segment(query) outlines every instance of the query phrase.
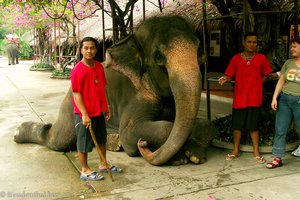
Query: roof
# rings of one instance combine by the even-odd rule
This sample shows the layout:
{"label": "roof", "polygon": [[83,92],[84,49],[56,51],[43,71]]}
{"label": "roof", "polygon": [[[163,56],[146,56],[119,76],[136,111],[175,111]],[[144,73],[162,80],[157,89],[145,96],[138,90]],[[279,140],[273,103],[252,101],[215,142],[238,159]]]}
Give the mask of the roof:
{"label": "roof", "polygon": [[[197,0],[179,0],[180,6],[172,1],[168,1],[167,5],[166,5],[161,13],[157,4],[157,0],[150,0],[145,2],[145,15],[146,19],[153,16],[174,15],[179,15],[184,17],[193,24],[194,27],[198,27],[199,24],[202,19],[202,2]],[[89,36],[101,39],[103,38],[102,19],[102,10],[96,12],[97,17],[93,17],[80,21],[79,33],[79,38],[81,39],[84,37]],[[143,1],[138,1],[135,5],[133,16],[134,20],[134,27],[138,26],[139,23],[143,21]],[[112,37],[112,18],[105,13],[105,18],[104,22],[105,28],[105,38],[109,38]]]}

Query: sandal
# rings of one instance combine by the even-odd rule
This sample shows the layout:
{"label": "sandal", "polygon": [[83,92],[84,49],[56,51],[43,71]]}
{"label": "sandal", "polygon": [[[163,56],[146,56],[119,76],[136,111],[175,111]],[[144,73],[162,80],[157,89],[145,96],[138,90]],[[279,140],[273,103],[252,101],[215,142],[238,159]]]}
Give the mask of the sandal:
{"label": "sandal", "polygon": [[258,155],[260,156],[255,156],[254,159],[260,164],[264,164],[266,161],[266,159],[262,156]]}
{"label": "sandal", "polygon": [[273,161],[267,163],[266,168],[271,169],[273,169],[277,167],[281,167],[283,164],[282,165],[282,160],[280,158],[276,157],[274,157]]}
{"label": "sandal", "polygon": [[84,180],[88,180],[97,181],[105,179],[103,178],[105,177],[101,175],[94,171],[95,172],[88,173],[90,174],[85,174],[81,173],[80,178]]}
{"label": "sandal", "polygon": [[233,154],[227,154],[226,156],[225,154],[225,159],[228,161],[234,160],[235,159],[241,156],[239,155],[241,154],[235,154],[237,155]]}
{"label": "sandal", "polygon": [[[112,165],[110,168],[110,171],[114,173],[121,173],[122,171],[122,169],[118,167]],[[109,171],[106,169],[100,169],[99,167],[99,172],[103,173],[107,173]]]}

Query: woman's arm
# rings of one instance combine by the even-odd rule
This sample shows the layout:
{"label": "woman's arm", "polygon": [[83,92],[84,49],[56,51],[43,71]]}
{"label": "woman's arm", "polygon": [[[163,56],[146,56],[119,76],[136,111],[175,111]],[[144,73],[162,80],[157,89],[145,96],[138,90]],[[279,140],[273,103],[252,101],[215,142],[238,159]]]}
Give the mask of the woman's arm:
{"label": "woman's arm", "polygon": [[282,90],[283,86],[285,82],[285,78],[284,75],[280,75],[279,79],[276,85],[272,100],[271,106],[273,110],[277,110],[277,99]]}

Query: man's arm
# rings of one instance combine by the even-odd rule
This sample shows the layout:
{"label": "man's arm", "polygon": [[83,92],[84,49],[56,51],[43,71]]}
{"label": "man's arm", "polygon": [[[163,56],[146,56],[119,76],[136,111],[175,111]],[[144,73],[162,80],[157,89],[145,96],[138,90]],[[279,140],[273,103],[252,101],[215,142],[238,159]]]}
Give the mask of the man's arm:
{"label": "man's arm", "polygon": [[74,99],[76,105],[80,111],[82,115],[82,119],[83,125],[85,125],[87,127],[91,124],[91,120],[90,117],[89,117],[84,104],[83,101],[82,97],[80,93],[76,92],[73,91],[73,95]]}

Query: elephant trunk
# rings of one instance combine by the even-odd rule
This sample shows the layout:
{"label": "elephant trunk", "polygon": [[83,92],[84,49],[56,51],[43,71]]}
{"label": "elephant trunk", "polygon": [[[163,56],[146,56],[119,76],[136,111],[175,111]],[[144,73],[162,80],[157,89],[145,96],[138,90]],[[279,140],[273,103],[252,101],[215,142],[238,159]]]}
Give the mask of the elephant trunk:
{"label": "elephant trunk", "polygon": [[198,112],[201,94],[201,83],[200,79],[201,77],[197,59],[197,48],[195,44],[179,41],[174,42],[172,46],[166,53],[168,62],[167,64],[167,68],[169,75],[169,79],[170,85],[175,101],[176,115],[173,127],[169,136],[165,143],[153,153],[148,148],[138,145],[139,149],[144,158],[151,164],[156,165],[162,165],[175,155],[180,150],[192,131]]}

